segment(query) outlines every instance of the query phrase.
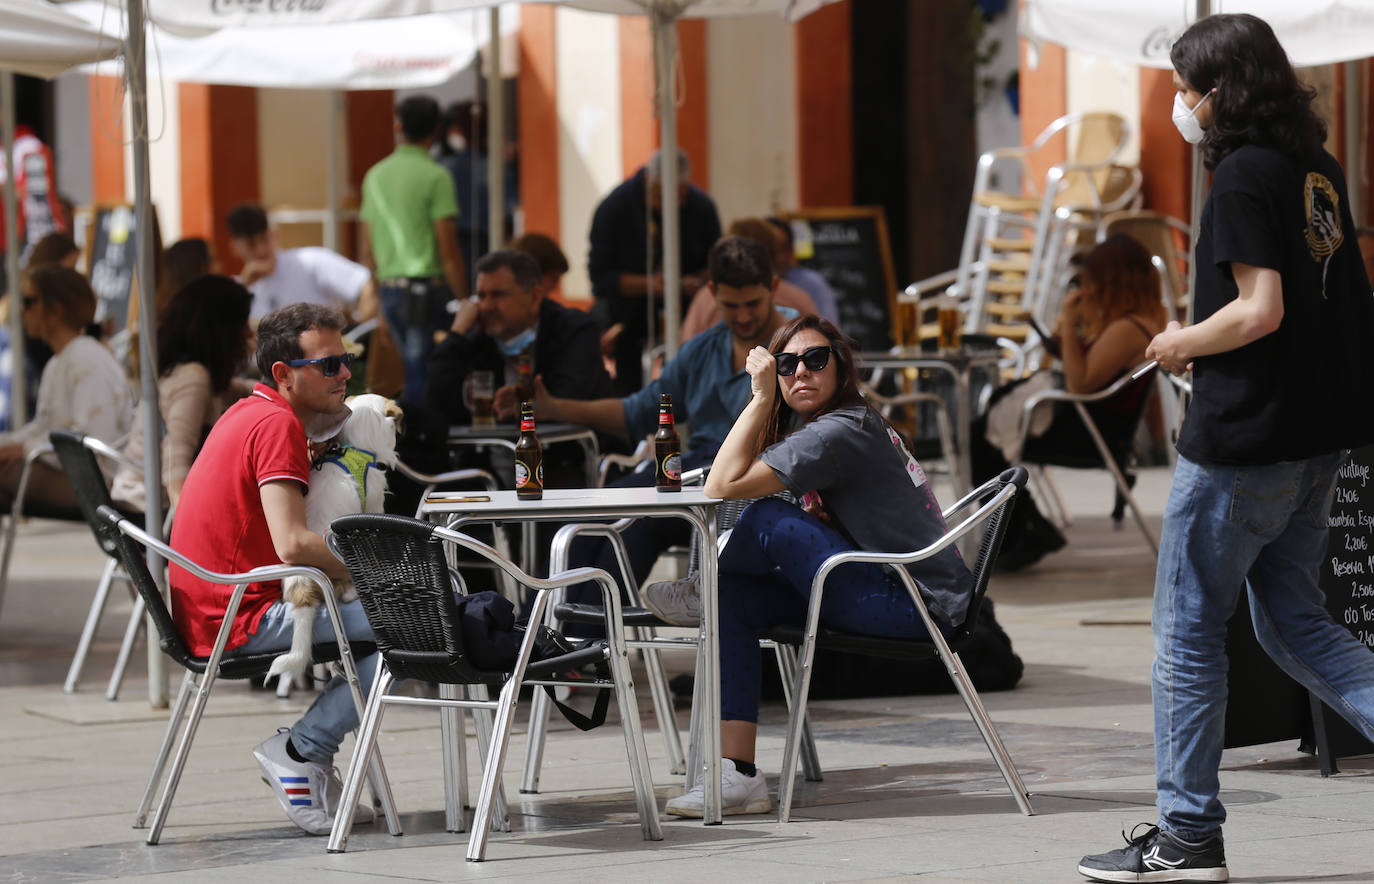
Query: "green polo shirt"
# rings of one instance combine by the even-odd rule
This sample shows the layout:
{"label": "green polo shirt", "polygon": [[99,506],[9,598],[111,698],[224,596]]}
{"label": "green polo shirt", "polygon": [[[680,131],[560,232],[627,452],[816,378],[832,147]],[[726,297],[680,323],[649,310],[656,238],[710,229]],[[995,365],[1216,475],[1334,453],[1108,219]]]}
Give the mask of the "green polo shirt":
{"label": "green polo shirt", "polygon": [[363,180],[361,217],[368,226],[378,278],[415,277],[434,277],[442,275],[442,264],[433,228],[434,221],[458,215],[453,183],[450,174],[417,145],[402,143],[391,154],[368,170]]}

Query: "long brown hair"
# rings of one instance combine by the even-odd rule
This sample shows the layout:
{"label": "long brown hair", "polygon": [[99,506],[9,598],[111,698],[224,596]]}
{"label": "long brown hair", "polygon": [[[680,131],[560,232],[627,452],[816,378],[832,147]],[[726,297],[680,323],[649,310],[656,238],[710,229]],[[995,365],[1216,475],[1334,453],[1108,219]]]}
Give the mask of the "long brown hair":
{"label": "long brown hair", "polygon": [[[814,315],[808,315],[791,319],[775,332],[768,346],[770,353],[780,352],[794,336],[806,329],[815,331],[826,338],[832,351],[831,360],[836,370],[836,389],[833,397],[807,420],[813,420],[837,408],[856,403],[866,404],[861,394],[857,360],[854,353],[854,342],[828,320]],[[768,418],[755,441],[753,454],[757,455],[781,439],[794,420],[796,414],[785,402],[779,388]]]}
{"label": "long brown hair", "polygon": [[1112,322],[1133,314],[1156,320],[1161,327],[1164,323],[1165,310],[1161,297],[1161,282],[1159,274],[1152,265],[1150,254],[1140,242],[1127,234],[1116,234],[1099,244],[1083,259],[1079,275],[1086,302],[1084,333],[1089,337],[1097,336]]}

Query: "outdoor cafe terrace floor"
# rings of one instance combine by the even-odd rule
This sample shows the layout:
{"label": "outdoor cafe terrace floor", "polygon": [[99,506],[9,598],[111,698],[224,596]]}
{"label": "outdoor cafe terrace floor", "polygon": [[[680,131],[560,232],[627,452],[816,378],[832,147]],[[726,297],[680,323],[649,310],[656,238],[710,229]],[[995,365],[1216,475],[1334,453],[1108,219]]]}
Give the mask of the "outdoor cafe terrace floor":
{"label": "outdoor cafe terrace floor", "polygon": [[[663,842],[641,841],[618,727],[583,735],[559,726],[548,742],[540,795],[517,794],[525,727],[519,723],[506,766],[512,832],[492,834],[485,864],[465,864],[466,836],[445,833],[437,715],[403,708],[388,714],[381,739],[406,835],[392,839],[380,823],[355,828],[346,855],[326,855],[324,838],[306,837],[287,821],[251,760],[251,746],[297,717],[311,696],[299,692],[285,700],[232,683],[216,686],[160,846],[150,847],[130,824],[167,715],[148,707],[142,649],[117,703],[102,696],[128,609],[122,598],[107,614],[78,694],[63,695],[60,685],[103,560],[83,525],[36,520],[23,525],[0,626],[0,794],[0,881],[84,882],[121,878],[192,881],[531,879],[550,876],[618,881],[738,880],[771,881],[873,880],[1071,882],[1080,856],[1120,846],[1119,831],[1154,818],[1148,626],[1154,557],[1132,525],[1116,531],[1106,517],[1112,490],[1104,472],[1055,471],[1075,519],[1067,548],[1023,573],[994,575],[990,596],[1027,669],[1017,689],[982,696],[1032,794],[1036,816],[1020,816],[962,704],[955,695],[813,701],[810,707],[825,779],[799,785],[793,823],[780,826],[771,815],[728,817],[720,828],[665,817]],[[1342,760],[1342,774],[1326,780],[1293,741],[1227,751],[1223,763],[1223,798],[1232,814],[1225,830],[1232,880],[1257,882],[1374,882],[1374,758]],[[659,805],[681,787],[667,770],[641,678],[637,681]],[[762,709],[759,766],[773,774],[781,756],[786,709],[775,703]],[[1144,470],[1137,493],[1157,528],[1168,486],[1167,469]],[[690,670],[687,654],[667,658],[676,673]]]}

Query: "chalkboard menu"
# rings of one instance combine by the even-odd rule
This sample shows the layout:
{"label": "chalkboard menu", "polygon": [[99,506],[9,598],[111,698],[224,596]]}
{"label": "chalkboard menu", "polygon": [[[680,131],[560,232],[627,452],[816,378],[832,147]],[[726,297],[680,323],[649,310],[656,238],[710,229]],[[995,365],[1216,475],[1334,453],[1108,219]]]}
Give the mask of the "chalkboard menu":
{"label": "chalkboard menu", "polygon": [[138,234],[134,209],[128,205],[96,206],[91,215],[91,225],[85,237],[87,251],[85,263],[90,281],[98,299],[96,321],[111,331],[124,328],[128,317],[130,302],[135,293],[134,281],[138,251]]}
{"label": "chalkboard menu", "polygon": [[[1343,625],[1374,654],[1374,445],[1353,451],[1339,470],[1328,524],[1330,531],[1327,554],[1323,561],[1320,584],[1326,596],[1327,608],[1337,623]],[[1313,709],[1320,709],[1320,720],[1316,723],[1319,742],[1324,730],[1331,756],[1337,758],[1374,752],[1374,747],[1338,715],[1314,700]]]}
{"label": "chalkboard menu", "polygon": [[799,263],[822,274],[837,294],[840,327],[857,341],[861,350],[887,349],[893,345],[893,318],[896,314],[896,287],[885,217],[880,206],[808,209],[785,214],[792,227],[795,253]]}

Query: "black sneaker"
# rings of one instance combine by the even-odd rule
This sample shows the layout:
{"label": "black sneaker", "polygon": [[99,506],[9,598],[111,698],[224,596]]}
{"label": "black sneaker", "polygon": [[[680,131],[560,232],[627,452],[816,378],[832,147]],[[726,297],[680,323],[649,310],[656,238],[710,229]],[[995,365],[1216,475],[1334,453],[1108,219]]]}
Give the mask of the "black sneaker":
{"label": "black sneaker", "polygon": [[[1225,882],[1229,880],[1221,835],[1217,834],[1203,842],[1195,844],[1181,840],[1151,824],[1142,823],[1133,829],[1130,837],[1123,835],[1129,846],[1102,854],[1082,857],[1077,871],[1092,880],[1103,882]],[[1148,827],[1142,835],[1135,835],[1142,825]]]}

